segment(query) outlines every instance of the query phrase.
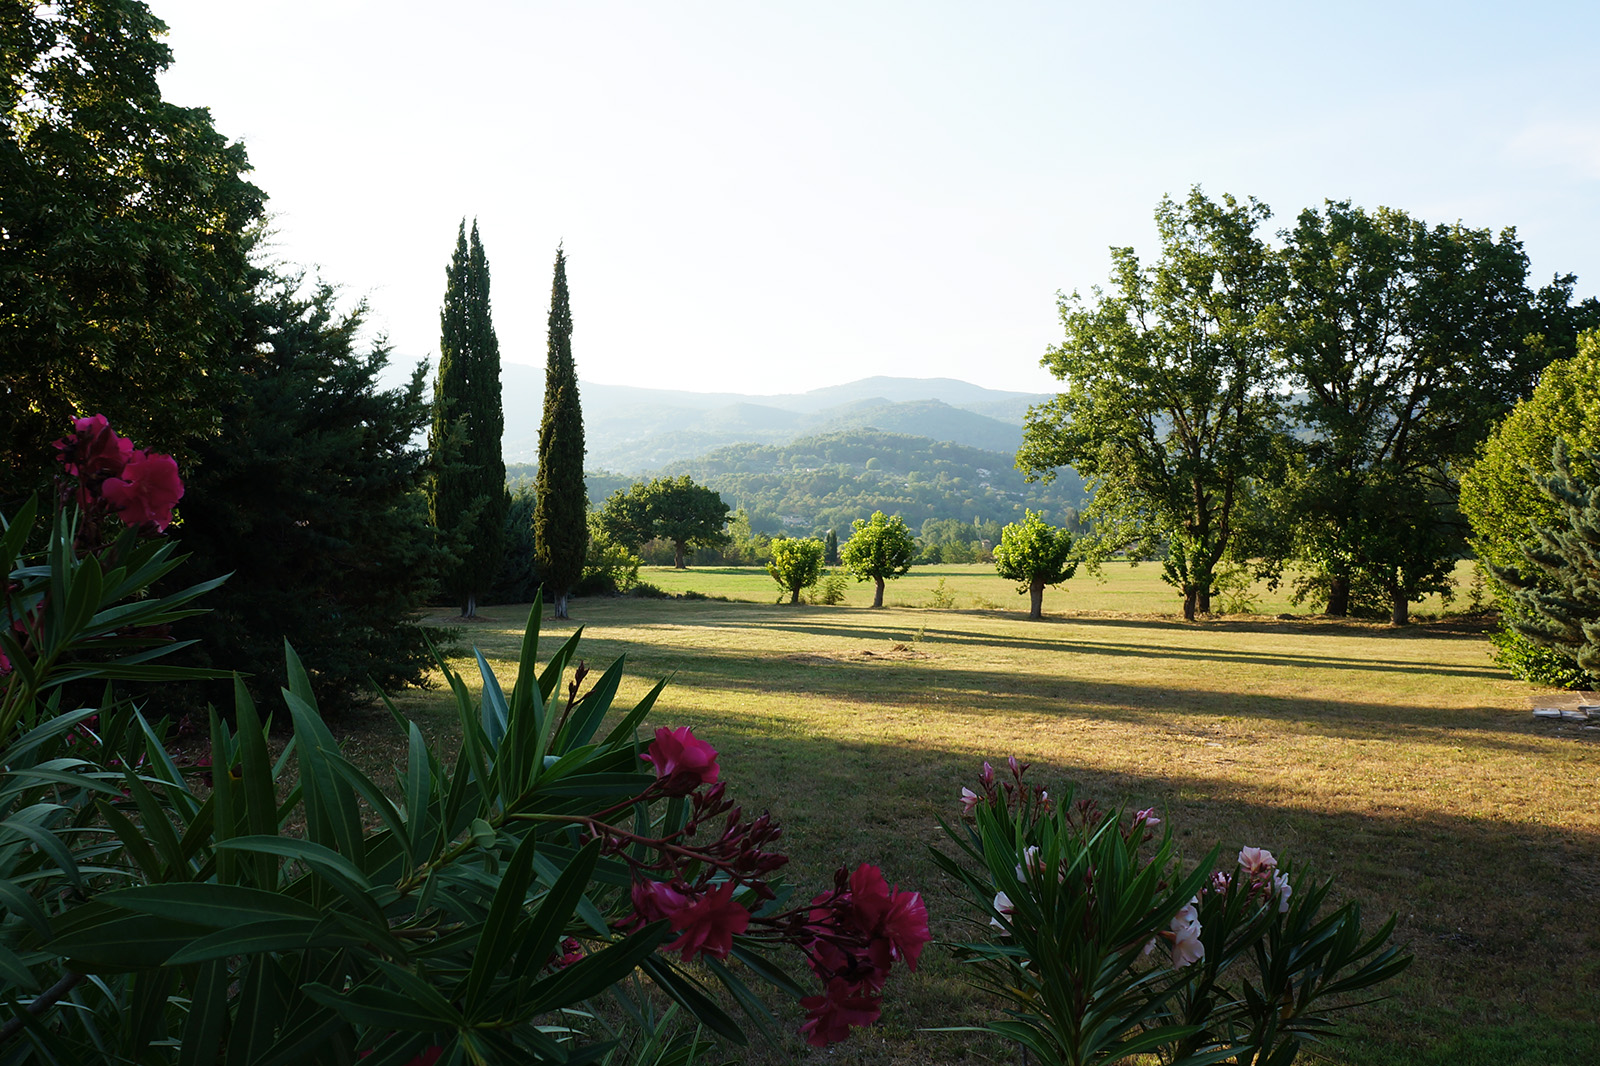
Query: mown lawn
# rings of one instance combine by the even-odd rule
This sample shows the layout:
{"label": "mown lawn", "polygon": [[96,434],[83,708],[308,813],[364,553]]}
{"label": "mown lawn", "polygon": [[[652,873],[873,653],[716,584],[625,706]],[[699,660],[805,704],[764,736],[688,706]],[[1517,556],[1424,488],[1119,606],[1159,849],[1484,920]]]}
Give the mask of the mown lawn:
{"label": "mown lawn", "polygon": [[[1600,928],[1594,919],[1600,896],[1600,732],[1532,719],[1527,689],[1493,667],[1481,632],[1456,618],[1407,628],[1275,617],[1292,606],[1263,596],[1259,614],[1186,624],[1170,615],[1177,599],[1149,565],[1046,594],[1044,622],[1029,622],[1014,588],[981,567],[919,568],[890,587],[890,603],[924,603],[942,576],[959,609],[865,608],[866,585],[842,607],[773,605],[777,589],[761,571],[646,571],[650,582],[730,600],[575,599],[572,622],[544,622],[552,639],[584,626],[583,656],[593,665],[627,656],[626,703],[670,675],[654,723],[692,726],[721,750],[724,775],[747,808],[770,808],[786,827],[791,879],[816,892],[840,863],[879,862],[891,881],[923,890],[939,937],[966,936],[962,909],[926,853],[983,761],[1017,754],[1044,784],[1071,781],[1108,804],[1158,805],[1193,859],[1218,842],[1226,855],[1249,843],[1316,866],[1365,903],[1374,923],[1393,910],[1417,961],[1384,1001],[1350,1015],[1346,1037],[1301,1060],[1334,1063],[1591,1063],[1600,1060]],[[1013,1050],[981,1039],[919,1030],[980,1021],[990,1008],[943,953],[930,948],[920,972],[891,980],[883,1024],[824,1054],[793,1041],[784,1050],[800,1061],[910,1064],[1018,1060]],[[506,678],[527,608],[496,607],[464,631]],[[367,764],[386,763],[397,749],[377,714],[347,721],[348,740]],[[410,693],[400,706],[447,742],[452,728],[441,692]],[[744,1062],[782,1062],[780,1051],[736,1052]],[[971,596],[1006,605],[1004,610],[970,607]]]}

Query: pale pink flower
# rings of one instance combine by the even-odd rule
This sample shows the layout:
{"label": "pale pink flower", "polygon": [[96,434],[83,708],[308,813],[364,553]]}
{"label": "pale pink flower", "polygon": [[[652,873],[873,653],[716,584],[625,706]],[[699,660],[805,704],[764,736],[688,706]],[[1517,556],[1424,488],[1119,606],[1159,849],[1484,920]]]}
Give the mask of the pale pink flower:
{"label": "pale pink flower", "polygon": [[968,814],[973,811],[982,798],[970,788],[964,787],[961,790],[961,801],[964,814]]}
{"label": "pale pink flower", "polygon": [[1154,814],[1155,808],[1146,808],[1135,813],[1134,820],[1136,825],[1141,823],[1152,828],[1161,824],[1161,819]]}
{"label": "pale pink flower", "polygon": [[1272,886],[1273,893],[1279,902],[1279,913],[1286,913],[1290,905],[1289,901],[1292,894],[1292,888],[1286,875],[1276,871],[1273,875]]}
{"label": "pale pink flower", "polygon": [[[1003,891],[996,894],[993,904],[993,908],[999,914],[1008,917],[1014,913],[1015,909],[1014,905],[1007,894]],[[1004,930],[1006,928],[998,918],[991,918],[990,925],[996,928]]]}
{"label": "pale pink flower", "polygon": [[1171,964],[1174,969],[1182,968],[1196,962],[1203,960],[1205,953],[1204,946],[1200,939],[1200,926],[1196,923],[1176,933],[1171,955]]}
{"label": "pale pink flower", "polygon": [[1254,847],[1244,847],[1239,854],[1238,863],[1249,877],[1260,880],[1269,877],[1276,869],[1277,863],[1271,852],[1265,849]]}

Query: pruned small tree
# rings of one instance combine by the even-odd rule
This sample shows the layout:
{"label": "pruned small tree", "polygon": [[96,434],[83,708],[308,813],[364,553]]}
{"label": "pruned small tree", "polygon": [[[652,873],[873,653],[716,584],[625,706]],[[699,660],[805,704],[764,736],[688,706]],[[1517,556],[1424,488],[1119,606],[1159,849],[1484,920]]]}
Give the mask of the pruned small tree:
{"label": "pruned small tree", "polygon": [[875,511],[870,520],[854,520],[851,537],[840,547],[840,562],[858,580],[875,580],[874,608],[883,608],[885,580],[903,575],[908,571],[917,553],[916,541],[902,518],[886,516],[882,511]]}
{"label": "pruned small tree", "polygon": [[790,604],[798,604],[800,592],[816,583],[821,576],[825,547],[823,542],[814,538],[779,538],[771,542],[772,557],[767,569],[779,586],[791,594]]}
{"label": "pruned small tree", "polygon": [[[1535,527],[1536,543],[1523,548],[1524,564],[1519,567],[1493,567],[1494,575],[1509,588],[1510,624],[1519,634],[1576,662],[1588,675],[1600,675],[1600,487],[1573,473],[1565,442],[1558,438],[1553,448],[1554,473],[1542,485],[1561,511],[1555,521]],[[1584,463],[1592,469],[1596,457],[1584,454]]]}
{"label": "pruned small tree", "polygon": [[1000,541],[993,551],[997,571],[1001,577],[1019,582],[1018,592],[1027,592],[1030,597],[1030,619],[1042,619],[1042,594],[1047,585],[1056,585],[1071,578],[1075,572],[1078,561],[1073,554],[1074,538],[1069,531],[1051,526],[1029,509],[1023,522],[1007,524],[1002,531]]}

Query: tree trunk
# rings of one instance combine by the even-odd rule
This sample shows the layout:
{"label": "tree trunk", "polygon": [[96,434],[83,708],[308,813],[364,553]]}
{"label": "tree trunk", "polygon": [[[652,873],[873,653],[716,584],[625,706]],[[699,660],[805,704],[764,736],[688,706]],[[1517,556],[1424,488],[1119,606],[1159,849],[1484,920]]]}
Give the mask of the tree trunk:
{"label": "tree trunk", "polygon": [[1185,589],[1184,604],[1183,610],[1185,621],[1195,621],[1196,609],[1197,590],[1192,586]]}
{"label": "tree trunk", "polygon": [[1333,617],[1346,617],[1349,611],[1350,601],[1350,580],[1348,575],[1331,576],[1326,610],[1326,614]]}
{"label": "tree trunk", "polygon": [[790,605],[798,605],[800,601],[799,600],[800,590],[797,588],[791,590],[791,596]]}
{"label": "tree trunk", "polygon": [[1409,598],[1398,579],[1390,580],[1390,593],[1392,601],[1392,624],[1396,626],[1406,626],[1409,621]]}
{"label": "tree trunk", "polygon": [[1207,586],[1201,586],[1196,590],[1197,600],[1197,613],[1207,615],[1211,614],[1211,589]]}
{"label": "tree trunk", "polygon": [[872,605],[873,608],[882,608],[885,584],[885,579],[878,576],[875,580],[875,592],[874,601]]}
{"label": "tree trunk", "polygon": [[556,596],[555,600],[553,617],[556,619],[568,619],[568,596],[565,592]]}
{"label": "tree trunk", "polygon": [[1030,585],[1030,613],[1029,618],[1033,620],[1042,620],[1042,598],[1045,582],[1036,578]]}
{"label": "tree trunk", "polygon": [[686,569],[686,543],[682,541],[674,541],[675,557],[674,565],[675,569]]}
{"label": "tree trunk", "polygon": [[475,594],[469,594],[463,607],[461,617],[464,618],[476,618],[476,599]]}

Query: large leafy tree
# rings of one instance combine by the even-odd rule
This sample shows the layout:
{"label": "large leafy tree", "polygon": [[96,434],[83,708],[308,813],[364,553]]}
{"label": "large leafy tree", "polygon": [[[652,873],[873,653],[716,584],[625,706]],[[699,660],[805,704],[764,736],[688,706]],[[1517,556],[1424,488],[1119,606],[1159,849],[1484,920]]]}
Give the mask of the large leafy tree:
{"label": "large leafy tree", "polygon": [[[233,371],[238,386],[222,406],[221,431],[196,445],[182,505],[181,543],[192,555],[186,578],[232,575],[207,601],[213,613],[185,625],[198,640],[198,663],[245,674],[256,692],[273,693],[285,683],[283,647],[286,637],[299,646],[319,697],[327,707],[340,707],[371,688],[421,682],[432,655],[414,617],[436,583],[443,553],[435,545],[422,488],[428,456],[412,442],[429,420],[424,364],[403,389],[382,389],[377,382],[390,354],[382,345],[359,351],[362,310],[340,315],[332,288],[291,278],[272,278],[249,311]],[[226,706],[226,690],[215,701]]]}
{"label": "large leafy tree", "polygon": [[553,600],[556,618],[568,618],[568,596],[583,575],[588,539],[588,505],[583,468],[585,445],[578,381],[571,351],[572,322],[570,313],[564,251],[559,247],[555,259],[548,326],[548,348],[545,395],[539,438],[539,464],[536,481],[535,542],[539,569]]}
{"label": "large leafy tree", "polygon": [[1096,289],[1092,301],[1075,295],[1059,300],[1067,338],[1042,361],[1068,388],[1053,400],[1031,410],[1016,465],[1048,481],[1059,467],[1072,466],[1090,482],[1094,495],[1087,516],[1096,523],[1096,535],[1086,549],[1092,562],[1124,549],[1140,555],[1166,551],[1166,579],[1181,591],[1185,618],[1209,611],[1217,567],[1233,544],[1253,481],[1271,459],[1281,432],[1280,381],[1271,330],[1285,284],[1277,259],[1255,232],[1271,213],[1259,202],[1212,201],[1196,188],[1183,204],[1165,198],[1155,212],[1162,250],[1154,265],[1144,266],[1131,248],[1113,249],[1112,291]]}
{"label": "large leafy tree", "polygon": [[1386,602],[1395,623],[1405,622],[1409,602],[1448,587],[1450,570],[1463,545],[1454,472],[1552,357],[1569,352],[1575,330],[1593,309],[1570,305],[1571,278],[1560,278],[1536,296],[1526,286],[1527,261],[1515,233],[1429,225],[1393,209],[1366,210],[1331,201],[1321,211],[1306,210],[1286,237],[1285,257],[1291,280],[1282,334],[1289,375],[1297,390],[1296,419],[1310,432],[1281,510],[1295,516],[1295,552],[1315,587],[1326,592],[1328,614],[1345,615],[1363,585]]}
{"label": "large leafy tree", "polygon": [[491,317],[489,268],[475,221],[469,235],[463,219],[447,276],[446,292],[441,310],[440,358],[434,393],[430,445],[436,465],[430,503],[432,520],[458,559],[445,578],[446,589],[461,606],[463,618],[475,616],[478,597],[495,580],[504,546],[504,524],[508,503],[502,447],[504,424],[501,395],[499,348]]}
{"label": "large leafy tree", "polygon": [[853,522],[851,535],[840,548],[840,564],[858,580],[872,579],[875,583],[873,608],[882,608],[886,581],[907,573],[917,553],[916,540],[900,515],[888,516],[878,510],[867,520],[857,519]]}
{"label": "large leafy tree", "polygon": [[7,0],[0,21],[0,409],[0,485],[25,492],[48,476],[37,443],[57,436],[73,414],[103,412],[149,447],[176,451],[219,430],[220,409],[232,385],[223,365],[252,281],[247,259],[250,225],[261,215],[263,196],[243,175],[249,170],[243,147],[216,132],[206,109],[177,107],[162,100],[156,76],[172,61],[161,21],[136,0],[69,0],[47,5]]}
{"label": "large leafy tree", "polygon": [[674,547],[674,566],[679,569],[686,568],[688,551],[695,546],[714,546],[727,542],[726,525],[730,509],[717,492],[693,482],[687,474],[637,483],[625,490],[619,490],[607,500],[600,513],[600,525],[610,538],[620,544],[636,550],[646,542],[658,538],[671,542]]}
{"label": "large leafy tree", "polygon": [[1054,527],[1045,522],[1042,517],[1028,510],[1024,522],[1005,525],[993,554],[998,576],[1019,582],[1019,591],[1030,594],[1030,620],[1042,619],[1042,594],[1047,585],[1055,585],[1070,579],[1076,571],[1077,560],[1073,552],[1074,538],[1068,530]]}

